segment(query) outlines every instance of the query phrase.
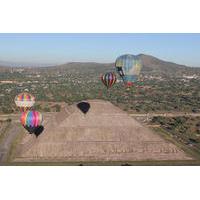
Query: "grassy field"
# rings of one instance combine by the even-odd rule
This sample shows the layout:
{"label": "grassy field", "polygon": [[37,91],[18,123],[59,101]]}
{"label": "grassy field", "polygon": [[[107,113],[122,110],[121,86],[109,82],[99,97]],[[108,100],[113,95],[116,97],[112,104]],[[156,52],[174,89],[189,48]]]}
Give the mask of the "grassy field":
{"label": "grassy field", "polygon": [[158,126],[158,127],[153,128],[154,131],[163,137],[176,145],[192,156],[197,159],[200,159],[200,141],[199,126],[199,122],[200,118],[198,117],[190,117],[183,116],[179,117],[154,117],[150,123],[149,124],[159,125]]}
{"label": "grassy field", "polygon": [[171,137],[168,132],[163,129],[159,127],[160,128],[155,127],[157,128],[153,128],[154,131],[166,140],[167,140],[172,143],[174,144],[185,152],[190,155],[198,161],[200,162],[200,154],[187,146],[187,145],[182,144],[184,143],[179,142]]}

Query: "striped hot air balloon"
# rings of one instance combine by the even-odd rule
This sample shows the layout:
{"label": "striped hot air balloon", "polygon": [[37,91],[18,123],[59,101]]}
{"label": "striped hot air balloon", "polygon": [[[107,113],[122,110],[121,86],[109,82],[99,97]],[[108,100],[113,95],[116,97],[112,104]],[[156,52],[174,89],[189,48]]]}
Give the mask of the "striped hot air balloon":
{"label": "striped hot air balloon", "polygon": [[101,76],[101,80],[105,86],[109,89],[110,88],[115,84],[117,79],[115,74],[113,72],[109,72]]}
{"label": "striped hot air balloon", "polygon": [[18,108],[19,106],[19,109],[23,112],[29,110],[35,103],[35,97],[32,95],[26,92],[18,94],[15,98],[15,103]]}
{"label": "striped hot air balloon", "polygon": [[126,54],[121,56],[116,59],[115,65],[117,72],[123,80],[126,86],[130,86],[133,85],[134,82],[137,81],[139,75],[142,67],[142,63],[139,57],[140,56],[135,56],[130,54]]}
{"label": "striped hot air balloon", "polygon": [[35,133],[34,132],[38,127],[42,125],[43,118],[41,113],[37,111],[25,111],[27,112],[23,112],[20,118],[20,121],[23,126],[31,133]]}

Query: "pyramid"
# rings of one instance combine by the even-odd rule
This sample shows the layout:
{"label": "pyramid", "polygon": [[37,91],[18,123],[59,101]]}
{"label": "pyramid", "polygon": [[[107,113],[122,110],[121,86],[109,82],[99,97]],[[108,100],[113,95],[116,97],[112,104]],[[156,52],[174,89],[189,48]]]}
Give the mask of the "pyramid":
{"label": "pyramid", "polygon": [[166,141],[158,135],[142,125],[123,111],[108,101],[98,100],[88,100],[90,107],[87,113],[85,115],[76,105],[68,106],[63,106],[61,112],[54,114],[44,121],[44,131],[37,138],[33,135],[26,134],[20,144],[20,150],[14,161],[21,162],[52,162],[97,161],[115,161],[160,160],[188,160],[193,159],[176,146],[168,141]]}

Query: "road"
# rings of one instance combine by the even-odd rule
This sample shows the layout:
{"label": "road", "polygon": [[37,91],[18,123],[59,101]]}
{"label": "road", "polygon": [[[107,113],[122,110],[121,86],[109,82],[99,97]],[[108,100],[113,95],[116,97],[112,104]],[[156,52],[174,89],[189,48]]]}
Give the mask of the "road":
{"label": "road", "polygon": [[[184,113],[179,112],[175,113],[145,113],[141,114],[137,113],[129,113],[129,116],[137,118],[138,116],[138,118],[142,117],[151,118],[157,116],[168,117],[172,117],[187,116],[200,117],[200,113]],[[18,123],[20,118],[20,114],[0,114],[0,120],[12,119],[12,122]],[[46,117],[46,119],[50,117],[56,113],[54,112],[50,112],[46,113],[43,113],[44,120]]]}
{"label": "road", "polygon": [[[3,120],[12,119],[11,125],[10,126],[6,133],[5,137],[3,139],[0,144],[0,164],[6,162],[8,157],[11,146],[13,142],[17,136],[19,133],[20,135],[21,127],[19,122],[20,116],[20,114],[2,114],[4,115],[0,115],[0,120]],[[44,119],[48,119],[48,117],[55,113],[43,113]]]}
{"label": "road", "polygon": [[[170,117],[187,116],[192,116],[196,117],[200,116],[200,113],[192,113],[176,112],[171,112],[173,113],[167,112],[169,113],[141,113],[143,114],[137,113],[130,113],[129,115],[133,117],[145,117],[147,116],[152,117],[157,116]],[[7,119],[18,120],[17,122],[19,122],[20,114],[0,114],[0,120]],[[52,115],[56,113],[54,112],[46,112],[48,113],[43,113],[44,118],[46,117],[50,117]]]}
{"label": "road", "polygon": [[136,117],[153,117],[157,116],[168,117],[175,117],[184,116],[188,116],[199,117],[200,115],[200,113],[149,113],[141,114],[133,113],[128,115],[131,115],[129,116]]}
{"label": "road", "polygon": [[15,123],[11,123],[11,128],[10,126],[8,131],[7,131],[5,136],[2,141],[0,145],[0,163],[6,162],[7,161],[7,157],[9,153],[10,149],[11,146],[13,141],[20,132],[20,129],[19,124]]}
{"label": "road", "polygon": [[[0,114],[0,120],[3,120],[12,119],[12,122],[14,122],[18,123],[20,120],[20,114]],[[46,113],[42,113],[44,117],[45,118],[49,117],[53,114],[56,114],[53,112],[50,112]]]}

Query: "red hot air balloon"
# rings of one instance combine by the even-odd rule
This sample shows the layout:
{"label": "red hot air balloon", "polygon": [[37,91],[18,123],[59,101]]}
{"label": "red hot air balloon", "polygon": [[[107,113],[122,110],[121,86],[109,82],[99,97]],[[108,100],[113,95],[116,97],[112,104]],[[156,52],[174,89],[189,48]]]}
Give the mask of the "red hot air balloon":
{"label": "red hot air balloon", "polygon": [[113,72],[109,72],[101,76],[101,80],[103,83],[107,88],[108,89],[112,87],[116,82],[117,79],[115,74]]}

